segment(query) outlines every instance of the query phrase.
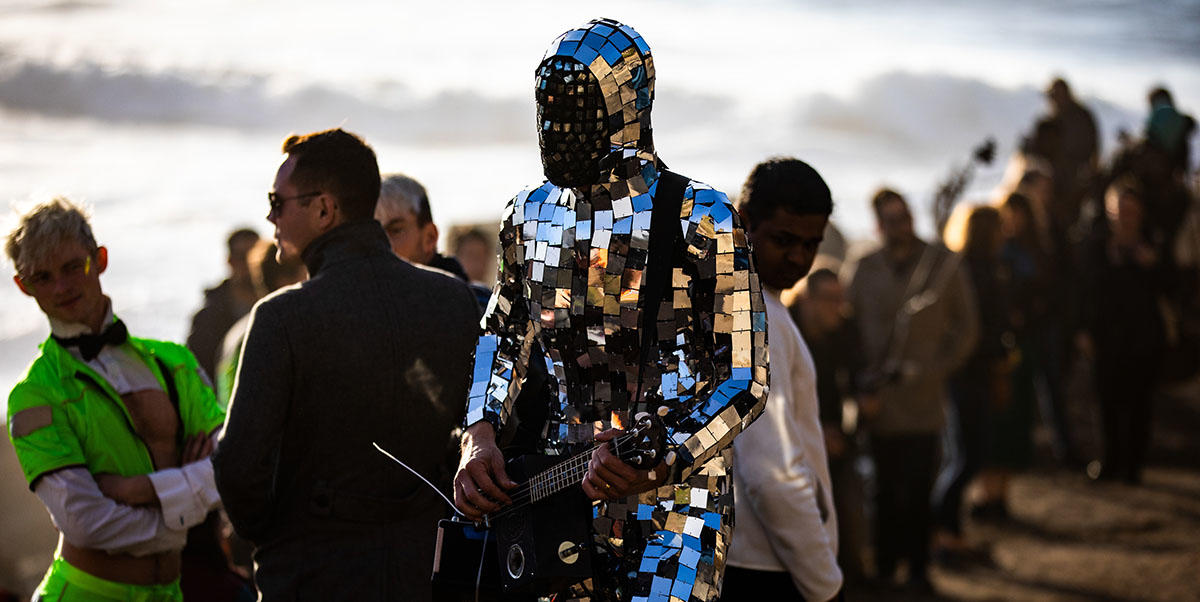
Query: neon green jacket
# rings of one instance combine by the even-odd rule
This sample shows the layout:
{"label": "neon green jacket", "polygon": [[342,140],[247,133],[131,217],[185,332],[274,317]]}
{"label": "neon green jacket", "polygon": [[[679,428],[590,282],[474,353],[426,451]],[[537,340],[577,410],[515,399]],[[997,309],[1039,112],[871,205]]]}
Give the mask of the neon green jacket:
{"label": "neon green jacket", "polygon": [[[41,476],[63,468],[81,465],[93,473],[110,473],[129,476],[151,473],[156,470],[147,447],[134,429],[132,420],[119,395],[97,372],[75,358],[51,337],[40,345],[41,352],[9,396],[7,416],[11,439],[31,490]],[[224,410],[217,403],[211,388],[199,371],[197,361],[187,349],[177,344],[130,337],[129,342],[142,357],[176,408],[181,424],[177,434],[180,440],[198,433],[209,433],[224,422]]]}

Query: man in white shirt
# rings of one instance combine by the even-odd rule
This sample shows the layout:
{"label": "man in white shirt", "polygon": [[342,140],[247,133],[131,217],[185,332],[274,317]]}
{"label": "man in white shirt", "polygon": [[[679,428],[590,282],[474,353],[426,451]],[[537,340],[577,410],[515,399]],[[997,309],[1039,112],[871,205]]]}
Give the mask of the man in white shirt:
{"label": "man in white shirt", "polygon": [[780,298],[780,292],[790,288],[810,271],[833,207],[826,183],[812,167],[794,158],[773,158],[756,166],[745,183],[738,205],[754,253],[754,260],[763,284],[767,312],[771,378],[769,398],[762,416],[734,441],[735,512],[736,526],[730,548],[722,600],[828,600],[839,595],[843,575],[836,563],[837,531],[828,466],[819,416],[815,370],[811,354]]}
{"label": "man in white shirt", "polygon": [[188,528],[200,523],[219,502],[208,457],[224,414],[192,354],[180,345],[129,336],[124,323],[114,317],[111,300],[102,293],[99,277],[108,266],[107,248],[97,245],[83,211],[64,199],[56,199],[31,209],[8,238],[6,250],[16,269],[14,280],[21,291],[34,298],[49,320],[52,334],[8,399],[9,434],[29,486],[47,508],[61,536],[54,560],[34,599],[42,600],[181,600],[180,565]]}

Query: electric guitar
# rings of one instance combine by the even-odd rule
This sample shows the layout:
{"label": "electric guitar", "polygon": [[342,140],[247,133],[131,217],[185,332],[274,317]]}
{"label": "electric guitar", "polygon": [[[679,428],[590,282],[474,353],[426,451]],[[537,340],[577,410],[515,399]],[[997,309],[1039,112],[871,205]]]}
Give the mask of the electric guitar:
{"label": "electric guitar", "polygon": [[[490,599],[509,594],[548,595],[591,577],[592,503],[584,494],[580,486],[595,448],[591,447],[571,457],[527,455],[506,462],[506,474],[519,485],[508,493],[513,502],[477,524],[456,518],[439,521],[433,571],[434,599]],[[634,428],[608,442],[614,454],[633,467],[644,470],[657,466],[664,456],[665,431],[657,417],[644,413],[639,415]]]}

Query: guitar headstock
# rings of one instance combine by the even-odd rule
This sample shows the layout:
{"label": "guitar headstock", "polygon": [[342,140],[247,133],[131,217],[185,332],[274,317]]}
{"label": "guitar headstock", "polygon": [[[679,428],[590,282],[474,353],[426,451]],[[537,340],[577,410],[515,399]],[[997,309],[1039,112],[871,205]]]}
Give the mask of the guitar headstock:
{"label": "guitar headstock", "polygon": [[666,430],[658,416],[644,412],[636,415],[634,427],[620,437],[620,443],[614,446],[618,456],[626,463],[638,469],[647,470],[654,468],[663,460],[666,447]]}

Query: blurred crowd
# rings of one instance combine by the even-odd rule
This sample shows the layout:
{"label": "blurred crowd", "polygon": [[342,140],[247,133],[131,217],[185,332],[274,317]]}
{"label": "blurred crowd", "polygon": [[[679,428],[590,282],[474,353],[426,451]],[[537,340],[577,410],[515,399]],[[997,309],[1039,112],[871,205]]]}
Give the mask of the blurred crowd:
{"label": "blurred crowd", "polygon": [[[1189,144],[1196,127],[1194,119],[1178,111],[1167,89],[1152,89],[1143,132],[1122,132],[1118,148],[1103,158],[1093,112],[1074,97],[1067,82],[1056,78],[1045,92],[1049,109],[1021,139],[998,198],[977,204],[951,197],[945,219],[937,219],[940,240],[923,241],[915,235],[911,202],[897,191],[882,188],[872,200],[880,248],[853,258],[825,246],[816,271],[789,293],[792,315],[812,350],[818,373],[818,394],[841,531],[839,560],[849,583],[932,593],[927,569],[933,560],[951,567],[987,560],[963,535],[964,520],[993,522],[1009,520],[1008,485],[1012,473],[1028,470],[1038,461],[1085,473],[1091,479],[1140,484],[1147,456],[1156,393],[1162,386],[1193,378],[1200,367],[1200,224],[1197,213],[1197,173],[1190,168]],[[1099,424],[1099,453],[1087,428]]]}

